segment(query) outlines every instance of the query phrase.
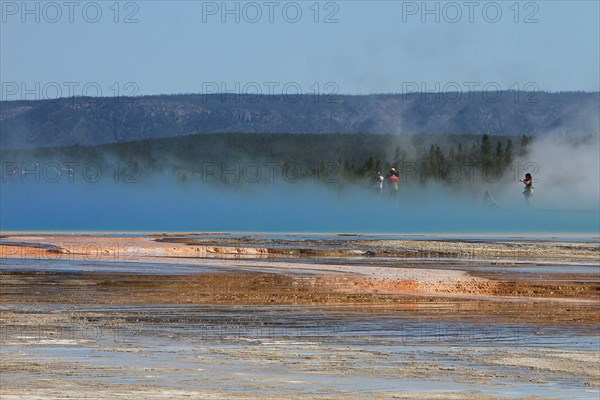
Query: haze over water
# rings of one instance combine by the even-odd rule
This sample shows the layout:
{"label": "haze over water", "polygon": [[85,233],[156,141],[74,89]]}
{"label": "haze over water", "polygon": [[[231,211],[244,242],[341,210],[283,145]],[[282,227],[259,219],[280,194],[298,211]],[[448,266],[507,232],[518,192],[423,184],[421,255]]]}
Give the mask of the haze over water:
{"label": "haze over water", "polygon": [[500,207],[485,207],[482,197],[469,194],[452,193],[434,187],[420,188],[413,185],[403,185],[396,204],[387,194],[379,195],[369,188],[356,185],[343,188],[331,185],[310,183],[281,183],[248,185],[241,187],[204,184],[186,184],[156,180],[150,183],[116,184],[111,182],[87,183],[4,183],[0,194],[3,231],[21,230],[64,231],[226,231],[398,233],[402,234],[423,233],[588,233],[597,236],[600,229],[600,213],[598,209],[549,207],[543,201],[543,191],[538,189],[528,208],[521,193],[522,185],[516,183],[505,193],[493,194]]}

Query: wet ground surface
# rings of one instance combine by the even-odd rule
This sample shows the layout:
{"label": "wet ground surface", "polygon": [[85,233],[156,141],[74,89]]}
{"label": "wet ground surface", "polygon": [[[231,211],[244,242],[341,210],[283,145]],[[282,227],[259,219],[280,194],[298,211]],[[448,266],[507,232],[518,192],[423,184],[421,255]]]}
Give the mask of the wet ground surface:
{"label": "wet ground surface", "polygon": [[[56,256],[57,242],[40,240],[34,251],[1,259],[0,282],[0,340],[2,399],[123,398],[231,399],[354,398],[479,399],[505,398],[596,399],[600,396],[600,264],[593,259],[595,243],[573,246],[573,253],[563,262],[555,258],[552,263],[530,260],[456,258],[371,255],[292,254],[186,254],[189,244],[175,244],[174,254],[157,256],[140,253],[137,260],[124,261],[111,254],[105,257]],[[351,243],[350,250],[371,251],[362,245]],[[265,244],[243,242],[249,247]]]}
{"label": "wet ground surface", "polygon": [[442,322],[429,318],[404,318],[385,311],[380,313],[308,308],[176,307],[116,307],[108,310],[70,309],[71,319],[58,318],[51,322],[38,318],[43,309],[31,310],[19,322],[3,332],[2,353],[3,394],[35,398],[67,396],[78,398],[109,398],[129,390],[134,398],[299,398],[397,398],[403,394],[413,398],[432,398],[433,394],[454,398],[526,398],[533,395],[555,399],[596,399],[598,395],[599,338],[593,330],[570,327],[470,322]]}

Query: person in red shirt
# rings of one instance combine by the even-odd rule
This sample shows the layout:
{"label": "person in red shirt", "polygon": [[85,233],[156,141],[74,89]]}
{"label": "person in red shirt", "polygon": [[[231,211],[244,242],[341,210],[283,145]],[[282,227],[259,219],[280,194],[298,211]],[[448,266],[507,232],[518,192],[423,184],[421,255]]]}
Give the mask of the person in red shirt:
{"label": "person in red shirt", "polygon": [[392,197],[393,202],[396,202],[398,193],[399,192],[400,182],[398,175],[394,167],[390,171],[389,181],[390,185],[390,193]]}

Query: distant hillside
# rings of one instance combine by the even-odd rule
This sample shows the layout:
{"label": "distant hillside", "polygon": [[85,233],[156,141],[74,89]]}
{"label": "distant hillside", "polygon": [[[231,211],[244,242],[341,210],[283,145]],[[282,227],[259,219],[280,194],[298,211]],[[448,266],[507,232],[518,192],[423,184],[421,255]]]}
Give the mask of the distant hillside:
{"label": "distant hillside", "polygon": [[254,98],[232,95],[166,95],[131,98],[75,98],[35,101],[0,101],[0,147],[6,148],[108,144],[148,139],[176,137],[197,133],[238,132],[245,133],[358,133],[403,135],[424,134],[488,134],[509,136],[538,135],[557,130],[581,135],[600,132],[600,93],[520,93],[508,91],[494,94],[500,100],[490,101],[491,96],[480,92],[462,93],[458,101],[454,101],[458,96],[449,93],[421,95],[320,96],[304,95],[296,98],[283,96],[265,96]]}

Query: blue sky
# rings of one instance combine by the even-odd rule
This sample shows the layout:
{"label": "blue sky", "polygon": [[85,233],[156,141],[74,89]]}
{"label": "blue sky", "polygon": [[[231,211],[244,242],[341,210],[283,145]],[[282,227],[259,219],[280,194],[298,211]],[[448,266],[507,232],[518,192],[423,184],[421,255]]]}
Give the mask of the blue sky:
{"label": "blue sky", "polygon": [[192,93],[226,90],[268,94],[305,92],[365,94],[433,90],[444,91],[476,89],[565,90],[600,91],[600,1],[584,1],[410,2],[404,1],[258,1],[254,2],[218,1],[122,1],[26,2],[1,0],[0,75],[3,100],[40,99],[66,95]]}

